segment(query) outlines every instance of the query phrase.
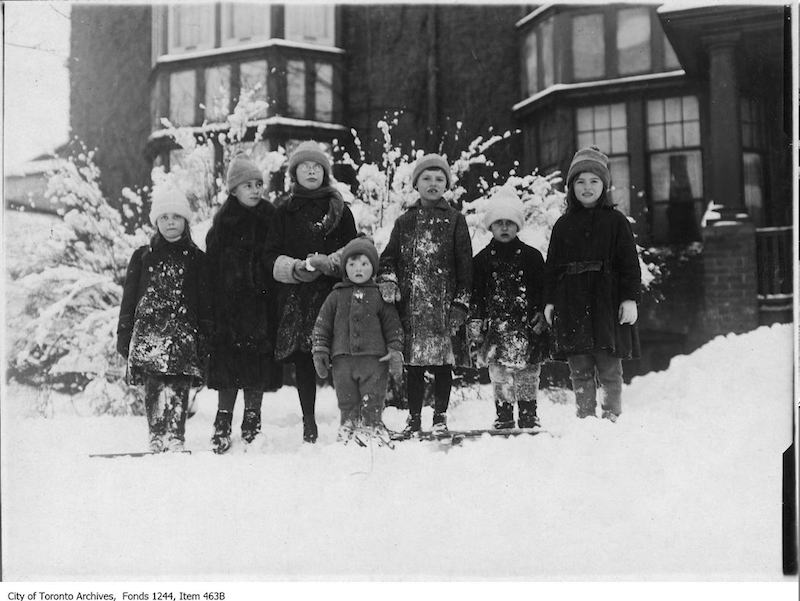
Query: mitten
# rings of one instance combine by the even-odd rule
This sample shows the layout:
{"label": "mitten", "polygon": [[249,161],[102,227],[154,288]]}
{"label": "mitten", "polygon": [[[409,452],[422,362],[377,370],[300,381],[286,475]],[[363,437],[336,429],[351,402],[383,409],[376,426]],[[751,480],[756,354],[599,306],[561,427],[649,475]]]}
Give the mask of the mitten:
{"label": "mitten", "polygon": [[292,272],[295,278],[301,282],[310,282],[320,277],[320,271],[310,271],[307,269],[304,261],[298,259],[295,262]]}
{"label": "mitten", "polygon": [[620,305],[618,313],[619,324],[629,324],[633,325],[638,319],[638,309],[635,301],[631,300],[624,300]]}
{"label": "mitten", "polygon": [[379,286],[380,292],[384,301],[392,304],[401,299],[399,288],[394,281],[388,280],[380,283]]}
{"label": "mitten", "polygon": [[306,260],[306,266],[310,266],[315,270],[320,272],[328,276],[334,275],[334,266],[329,256],[324,254],[314,253],[308,256]]}
{"label": "mitten", "polygon": [[480,346],[483,341],[483,320],[479,319],[471,319],[468,323],[468,335],[470,343],[476,346]]}
{"label": "mitten", "polygon": [[315,352],[313,355],[313,361],[316,372],[320,379],[325,379],[328,377],[330,366],[330,358],[328,353],[320,352]]}
{"label": "mitten", "polygon": [[448,319],[448,324],[452,335],[456,333],[462,324],[466,321],[467,315],[467,311],[458,305],[453,305],[451,307]]}
{"label": "mitten", "polygon": [[398,350],[389,349],[386,355],[380,358],[379,361],[389,361],[389,372],[395,380],[399,380],[402,374],[402,369],[404,360],[402,352]]}
{"label": "mitten", "polygon": [[544,314],[541,312],[536,312],[532,320],[531,325],[534,334],[539,335],[546,331],[548,327],[545,318]]}

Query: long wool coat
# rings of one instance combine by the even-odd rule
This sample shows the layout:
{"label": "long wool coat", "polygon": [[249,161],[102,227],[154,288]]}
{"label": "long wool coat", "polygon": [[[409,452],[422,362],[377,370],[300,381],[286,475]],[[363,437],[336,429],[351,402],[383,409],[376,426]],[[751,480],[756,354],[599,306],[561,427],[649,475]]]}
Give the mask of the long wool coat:
{"label": "long wool coat", "polygon": [[360,284],[355,284],[346,279],[336,284],[322,306],[314,328],[314,351],[327,352],[331,358],[341,355],[385,356],[388,349],[402,351],[403,330],[395,307],[384,301],[376,284],[373,280]]}
{"label": "long wool coat", "polygon": [[496,362],[508,367],[519,368],[542,361],[549,353],[547,333],[536,335],[533,330],[534,315],[543,310],[544,272],[544,259],[538,250],[516,238],[506,244],[493,239],[474,259],[474,282],[472,298],[471,318],[485,320],[485,326],[482,358],[489,363]]}
{"label": "long wool coat", "polygon": [[394,280],[399,286],[401,298],[397,306],[405,334],[404,359],[407,364],[421,366],[427,365],[468,364],[463,327],[460,335],[451,338],[448,320],[451,308],[456,305],[468,313],[472,286],[472,253],[470,237],[464,216],[441,198],[433,208],[424,208],[419,200],[395,221],[388,243],[380,257],[378,281]]}
{"label": "long wool coat", "polygon": [[231,388],[261,390],[275,390],[282,385],[282,367],[273,358],[277,322],[276,309],[276,286],[263,261],[263,254],[272,215],[275,209],[269,201],[263,199],[256,207],[247,207],[231,195],[214,221],[207,235],[206,242],[215,330],[209,365],[208,387],[216,389]]}
{"label": "long wool coat", "polygon": [[[277,258],[282,255],[305,260],[308,255],[316,252],[329,255],[340,249],[356,236],[356,229],[352,211],[342,203],[341,209],[336,211],[336,218],[331,222],[330,202],[337,202],[327,197],[320,199],[307,199],[293,196],[276,208],[265,249],[265,263],[271,274]],[[286,362],[294,361],[298,354],[308,354],[312,352],[312,332],[318,313],[325,299],[339,279],[322,274],[315,281],[291,284],[277,283],[278,293],[277,297],[278,327],[275,354],[276,359]]]}
{"label": "long wool coat", "polygon": [[138,248],[133,254],[126,273],[117,331],[119,350],[128,352],[128,381],[132,384],[142,384],[147,375],[180,375],[189,377],[195,386],[203,382],[204,350],[213,328],[207,283],[208,279],[205,256],[192,242],[188,233],[176,242],[167,242],[160,234],[156,234],[148,245]]}
{"label": "long wool coat", "polygon": [[559,217],[552,231],[546,266],[545,304],[554,304],[554,359],[564,360],[567,356],[605,350],[616,357],[625,359],[638,357],[640,352],[638,333],[635,326],[619,324],[618,311],[621,301],[629,299],[640,302],[641,273],[631,227],[627,219],[622,213],[611,207],[578,208]]}

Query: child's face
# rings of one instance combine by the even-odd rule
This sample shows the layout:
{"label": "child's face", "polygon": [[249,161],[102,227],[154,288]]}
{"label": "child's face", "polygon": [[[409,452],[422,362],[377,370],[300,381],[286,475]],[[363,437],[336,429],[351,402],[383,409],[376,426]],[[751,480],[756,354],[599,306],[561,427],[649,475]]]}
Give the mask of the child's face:
{"label": "child's face", "polygon": [[418,177],[416,183],[416,188],[424,204],[432,204],[439,200],[443,195],[447,188],[447,176],[439,169],[426,169]]}
{"label": "child's face", "polygon": [[513,221],[504,219],[500,219],[493,222],[490,226],[491,233],[496,241],[506,243],[512,241],[517,235],[519,229],[517,224]]}
{"label": "child's face", "polygon": [[235,187],[232,193],[243,205],[250,207],[254,207],[260,203],[263,190],[263,180],[253,179],[240,184]]}
{"label": "child's face", "polygon": [[310,190],[314,190],[320,187],[322,184],[324,173],[324,168],[320,164],[313,161],[304,161],[297,166],[296,173],[296,177],[299,184],[305,188]]}
{"label": "child's face", "polygon": [[362,254],[359,254],[348,257],[345,268],[348,279],[355,284],[362,284],[370,279],[373,271],[372,264],[366,255]]}
{"label": "child's face", "polygon": [[165,213],[158,217],[156,221],[158,230],[165,239],[170,242],[177,241],[184,233],[186,226],[186,220],[182,216],[172,213]]}
{"label": "child's face", "polygon": [[591,207],[595,205],[603,192],[603,182],[599,176],[591,172],[582,172],[573,180],[573,187],[576,199],[585,207]]}

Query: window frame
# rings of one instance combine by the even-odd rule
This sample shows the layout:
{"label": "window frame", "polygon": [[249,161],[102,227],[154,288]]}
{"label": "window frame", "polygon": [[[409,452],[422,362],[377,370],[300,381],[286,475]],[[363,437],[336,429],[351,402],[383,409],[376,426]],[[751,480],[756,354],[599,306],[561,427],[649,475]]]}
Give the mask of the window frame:
{"label": "window frame", "polygon": [[[220,33],[219,38],[221,47],[234,47],[259,41],[265,41],[272,38],[272,11],[270,5],[265,5],[252,2],[242,3],[235,3],[221,2],[219,29]],[[230,26],[235,26],[236,21],[234,11],[245,6],[249,8],[267,8],[264,12],[266,19],[265,34],[243,37],[227,37],[227,31]]]}
{"label": "window frame", "polygon": [[[168,5],[165,25],[167,32],[167,42],[166,55],[178,55],[203,50],[211,49],[216,47],[216,33],[218,25],[216,15],[216,5],[209,3],[180,3]],[[175,28],[176,14],[180,11],[189,9],[199,9],[205,12],[209,13],[210,17],[207,24],[205,33],[209,41],[193,45],[178,45],[175,38],[177,37]]]}

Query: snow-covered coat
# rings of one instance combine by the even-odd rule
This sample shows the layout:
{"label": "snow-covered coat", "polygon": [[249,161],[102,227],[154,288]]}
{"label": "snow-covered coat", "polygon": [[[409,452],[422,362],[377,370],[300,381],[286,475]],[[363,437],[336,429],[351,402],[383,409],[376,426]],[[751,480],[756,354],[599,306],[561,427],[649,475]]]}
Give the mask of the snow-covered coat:
{"label": "snow-covered coat", "polygon": [[208,387],[216,389],[230,388],[262,390],[275,390],[282,384],[282,366],[274,360],[273,355],[277,325],[275,283],[263,260],[264,249],[272,215],[275,209],[269,201],[263,199],[256,207],[246,207],[233,196],[229,197],[215,218],[206,238],[206,247],[214,321],[214,329],[209,366]]}
{"label": "snow-covered coat", "polygon": [[384,301],[376,283],[372,280],[359,285],[346,280],[336,284],[326,299],[319,313],[313,332],[313,352],[326,352],[331,358],[341,355],[365,355],[384,356],[388,349],[403,351],[403,331],[395,306]]}
{"label": "snow-covered coat", "polygon": [[534,315],[543,310],[544,270],[544,259],[538,250],[517,239],[504,243],[494,239],[474,257],[473,289],[470,318],[484,320],[485,325],[482,358],[489,363],[499,363],[508,367],[519,368],[542,361],[549,353],[549,338],[546,332],[538,335],[533,332]]}
{"label": "snow-covered coat", "polygon": [[624,359],[639,357],[640,352],[638,333],[635,326],[619,324],[618,311],[621,301],[629,299],[639,302],[641,293],[641,273],[633,235],[628,219],[621,213],[610,206],[589,208],[578,207],[560,217],[553,227],[546,264],[544,303],[553,305],[554,359],[564,360],[567,356],[605,350],[616,357]]}
{"label": "snow-covered coat", "polygon": [[[293,195],[284,203],[276,207],[265,248],[265,263],[268,270],[274,275],[275,262],[282,256],[305,260],[309,254],[316,253],[331,255],[357,236],[355,222],[351,211],[338,194],[333,193],[318,199],[303,198]],[[314,281],[294,283],[278,282],[277,308],[278,314],[278,326],[275,353],[276,359],[286,362],[293,361],[297,354],[312,353],[312,331],[321,306],[339,278],[322,274]]]}
{"label": "snow-covered coat", "polygon": [[204,355],[213,326],[205,255],[192,242],[188,232],[177,242],[167,242],[158,232],[149,244],[134,251],[127,269],[117,330],[118,348],[128,359],[128,383],[143,384],[146,374],[181,375],[190,377],[193,385],[200,385],[203,379]]}
{"label": "snow-covered coat", "polygon": [[472,285],[472,253],[470,237],[465,217],[441,198],[432,208],[424,208],[419,200],[396,220],[388,243],[380,257],[378,282],[395,281],[399,287],[401,298],[397,306],[405,334],[404,353],[405,363],[412,365],[465,365],[469,363],[463,327],[458,335],[451,338],[449,320],[451,308],[457,306],[467,314],[469,308]]}

